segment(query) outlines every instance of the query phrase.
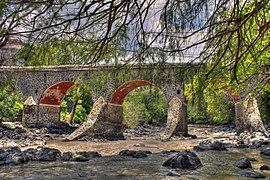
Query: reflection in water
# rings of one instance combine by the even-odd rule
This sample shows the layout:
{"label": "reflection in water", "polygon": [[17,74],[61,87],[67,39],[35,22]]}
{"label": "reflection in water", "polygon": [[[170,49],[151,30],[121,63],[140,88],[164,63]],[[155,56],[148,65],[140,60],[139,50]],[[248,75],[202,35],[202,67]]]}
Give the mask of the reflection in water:
{"label": "reflection in water", "polygon": [[[0,170],[0,175],[1,179],[65,179],[99,179],[103,180],[120,179],[141,179],[145,180],[149,179],[189,179],[200,180],[223,179],[223,180],[248,179],[245,177],[240,177],[235,175],[241,170],[232,166],[238,159],[246,157],[254,158],[258,161],[252,161],[253,170],[260,171],[259,168],[262,165],[270,165],[270,159],[264,156],[261,156],[258,151],[249,149],[231,149],[228,151],[224,151],[220,152],[216,151],[209,151],[197,153],[204,166],[196,170],[187,170],[175,169],[173,170],[160,165],[171,156],[159,154],[151,154],[148,158],[134,159],[129,157],[111,156],[96,159],[86,162],[32,162],[20,166],[6,167],[2,167]],[[180,177],[170,177],[165,175],[171,171],[180,174]],[[270,179],[270,174],[265,171],[262,172]]]}

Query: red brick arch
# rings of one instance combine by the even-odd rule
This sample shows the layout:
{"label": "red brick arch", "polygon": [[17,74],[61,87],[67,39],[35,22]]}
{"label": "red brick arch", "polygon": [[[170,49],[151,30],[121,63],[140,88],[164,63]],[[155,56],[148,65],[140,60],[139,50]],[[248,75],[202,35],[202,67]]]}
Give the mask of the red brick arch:
{"label": "red brick arch", "polygon": [[124,83],[120,86],[117,89],[112,95],[110,101],[110,103],[115,104],[122,105],[125,98],[131,91],[139,87],[146,86],[155,86],[155,85],[147,81],[143,80],[132,80]]}
{"label": "red brick arch", "polygon": [[60,106],[63,98],[66,94],[69,88],[74,85],[74,82],[70,81],[64,81],[55,84],[51,86],[45,90],[42,97],[41,98],[40,103],[41,105],[45,105]]}

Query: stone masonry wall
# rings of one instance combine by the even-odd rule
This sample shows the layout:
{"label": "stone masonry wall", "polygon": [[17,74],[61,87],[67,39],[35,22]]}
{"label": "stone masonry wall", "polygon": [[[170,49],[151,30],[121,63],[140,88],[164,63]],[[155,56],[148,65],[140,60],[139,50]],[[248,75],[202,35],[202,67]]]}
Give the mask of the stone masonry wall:
{"label": "stone masonry wall", "polygon": [[187,125],[186,118],[183,118],[187,115],[182,113],[186,111],[185,110],[183,104],[179,98],[177,97],[173,97],[171,101],[169,103],[168,114],[167,121],[167,125],[164,134],[162,135],[162,139],[166,140],[171,138],[170,137],[173,135],[178,135],[187,133]]}
{"label": "stone masonry wall", "polygon": [[66,139],[71,140],[75,140],[79,139],[83,137],[101,138],[110,139],[116,139],[121,138],[124,136],[122,135],[123,129],[122,124],[123,110],[121,106],[114,106],[106,103],[106,102],[103,97],[101,97],[94,103],[93,108],[86,121]]}

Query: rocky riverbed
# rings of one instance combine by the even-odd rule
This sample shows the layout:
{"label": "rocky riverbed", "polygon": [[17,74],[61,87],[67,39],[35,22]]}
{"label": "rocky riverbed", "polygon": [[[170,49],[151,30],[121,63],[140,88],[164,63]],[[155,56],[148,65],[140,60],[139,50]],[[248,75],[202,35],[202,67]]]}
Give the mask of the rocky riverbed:
{"label": "rocky riverbed", "polygon": [[189,132],[193,136],[183,137],[174,137],[169,141],[161,141],[159,137],[165,127],[145,126],[141,126],[134,129],[126,129],[125,134],[125,140],[112,141],[96,139],[83,139],[83,141],[73,141],[67,142],[63,141],[75,128],[62,128],[56,127],[37,129],[25,129],[18,123],[6,123],[0,127],[0,134],[2,137],[0,141],[0,178],[3,179],[223,179],[270,178],[269,168],[270,164],[270,144],[268,138],[259,133],[251,135],[244,133],[237,137],[234,127],[227,126],[189,125]]}

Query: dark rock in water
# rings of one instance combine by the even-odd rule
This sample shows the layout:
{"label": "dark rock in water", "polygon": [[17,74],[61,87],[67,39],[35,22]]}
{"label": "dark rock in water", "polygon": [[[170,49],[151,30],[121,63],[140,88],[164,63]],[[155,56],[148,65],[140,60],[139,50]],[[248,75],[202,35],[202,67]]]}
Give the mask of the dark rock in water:
{"label": "dark rock in water", "polygon": [[24,163],[29,161],[30,160],[27,156],[26,157],[24,153],[20,152],[20,153],[9,154],[6,159],[5,164],[14,165],[16,165]]}
{"label": "dark rock in water", "polygon": [[61,155],[61,160],[66,161],[70,161],[72,158],[73,153],[71,152],[64,152],[62,156]]}
{"label": "dark rock in water", "polygon": [[181,176],[177,173],[175,172],[171,172],[171,171],[167,173],[167,176],[175,177],[179,177]]}
{"label": "dark rock in water", "polygon": [[24,163],[29,161],[29,158],[22,152],[21,151],[18,147],[11,147],[7,148],[0,148],[0,165],[16,165]]}
{"label": "dark rock in water", "polygon": [[65,133],[62,129],[58,128],[49,128],[48,131],[49,129],[49,133],[54,134],[64,134]]}
{"label": "dark rock in water", "polygon": [[62,157],[61,155],[61,160],[66,161],[88,161],[93,158],[103,157],[97,152],[76,152],[74,153],[70,152],[66,152],[62,154],[64,155]]}
{"label": "dark rock in water", "polygon": [[172,153],[169,151],[164,151],[166,150],[162,151],[161,150],[161,154],[166,155],[170,155]]}
{"label": "dark rock in water", "polygon": [[183,137],[191,137],[193,139],[197,139],[197,136],[195,135],[189,134],[185,133],[187,134],[183,134]]}
{"label": "dark rock in water", "polygon": [[164,162],[162,166],[165,166],[173,168],[190,169],[196,169],[201,166],[202,166],[202,164],[200,160],[195,153],[194,153],[190,151],[184,151],[180,152],[176,155]]}
{"label": "dark rock in water", "polygon": [[203,149],[199,146],[195,146],[194,145],[193,150],[197,152],[201,152],[205,150],[206,149]]}
{"label": "dark rock in water", "polygon": [[8,155],[8,153],[4,151],[3,152],[1,148],[0,151],[0,161],[4,161],[5,159]]}
{"label": "dark rock in water", "polygon": [[242,169],[251,168],[252,168],[250,161],[248,158],[243,158],[239,160],[234,164],[234,166]]}
{"label": "dark rock in water", "polygon": [[72,155],[72,160],[75,161],[88,161],[93,158],[101,157],[101,155],[97,152],[77,152]]}
{"label": "dark rock in water", "polygon": [[207,141],[203,141],[199,143],[199,146],[195,146],[194,149],[196,151],[214,150],[221,151],[227,151],[227,150],[224,143],[214,140],[205,140]]}
{"label": "dark rock in water", "polygon": [[15,128],[14,133],[14,134],[18,134],[25,133],[27,131],[25,129],[19,128]]}
{"label": "dark rock in water", "polygon": [[147,151],[138,151],[126,150],[122,150],[124,151],[120,151],[119,155],[122,156],[129,156],[135,158],[145,158],[149,156],[146,154],[150,154],[153,152]]}
{"label": "dark rock in water", "polygon": [[145,158],[149,156],[146,154],[150,154],[146,151],[139,151],[137,152],[131,157],[136,158]]}
{"label": "dark rock in water", "polygon": [[260,170],[270,170],[270,167],[266,165],[264,165],[260,167]]}
{"label": "dark rock in water", "polygon": [[237,143],[236,148],[249,148],[249,145],[243,144],[238,144]]}
{"label": "dark rock in water", "polygon": [[75,161],[89,161],[90,159],[90,158],[85,156],[81,154],[76,153],[72,155],[72,159],[70,160]]}
{"label": "dark rock in water", "polygon": [[268,141],[260,140],[255,140],[257,141],[253,141],[252,144],[253,145],[248,146],[253,149],[259,148],[266,145],[269,145],[269,142]]}
{"label": "dark rock in water", "polygon": [[268,156],[270,156],[270,148],[269,147],[265,147],[267,148],[262,149],[260,153],[261,154]]}
{"label": "dark rock in water", "polygon": [[122,156],[132,156],[136,154],[136,151],[128,150],[124,150],[120,151],[119,155]]}
{"label": "dark rock in water", "polygon": [[38,150],[36,149],[30,148],[24,151],[22,152],[30,159],[28,160],[34,161],[38,160]]}
{"label": "dark rock in water", "polygon": [[21,151],[19,147],[9,147],[7,148],[3,148],[6,152],[11,153],[20,153]]}
{"label": "dark rock in water", "polygon": [[239,176],[241,176],[253,178],[257,179],[259,178],[263,178],[267,177],[263,174],[258,172],[251,169],[245,169],[247,170],[243,170],[238,173]]}
{"label": "dark rock in water", "polygon": [[258,161],[254,158],[246,158],[250,161]]}
{"label": "dark rock in water", "polygon": [[61,156],[61,152],[57,149],[44,147],[44,148],[41,149],[38,154],[38,160],[41,161],[54,161],[59,160]]}

